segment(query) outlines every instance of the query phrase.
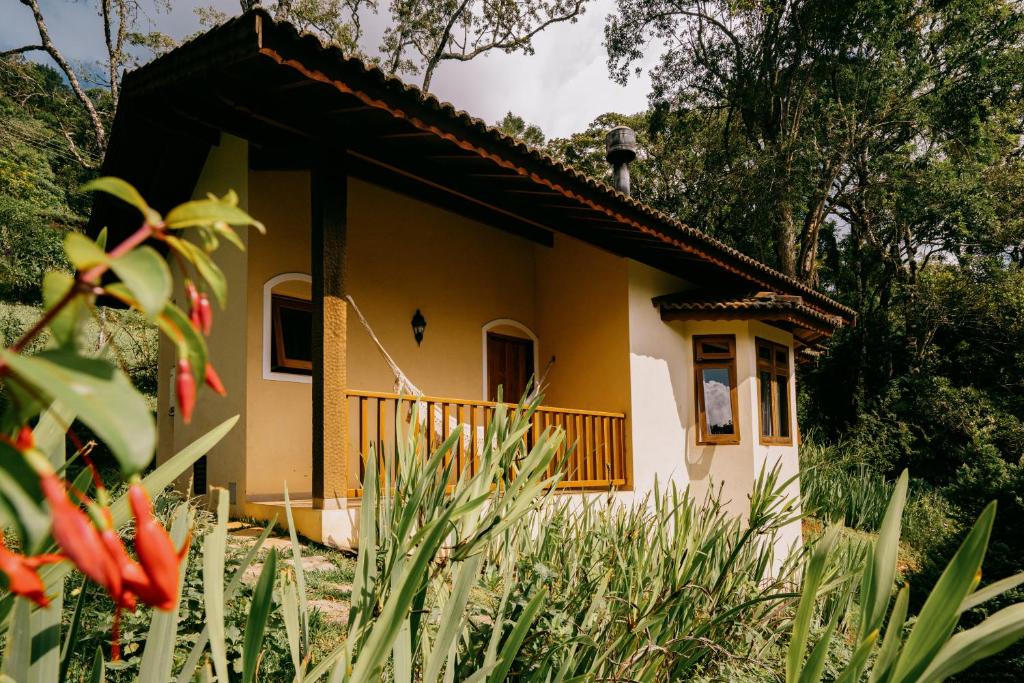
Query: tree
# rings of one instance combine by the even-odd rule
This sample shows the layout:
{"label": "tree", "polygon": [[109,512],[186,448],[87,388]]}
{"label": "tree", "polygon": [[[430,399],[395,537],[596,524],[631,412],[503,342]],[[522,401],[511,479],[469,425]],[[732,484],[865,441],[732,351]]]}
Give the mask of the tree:
{"label": "tree", "polygon": [[[141,10],[139,0],[99,0],[98,11],[103,23],[103,36],[107,55],[101,67],[102,75],[84,73],[73,67],[51,36],[39,0],[18,0],[32,12],[40,42],[36,44],[29,44],[0,53],[0,58],[40,51],[50,56],[66,78],[78,104],[88,117],[92,133],[89,148],[83,152],[69,137],[69,148],[83,166],[91,168],[96,165],[95,157],[102,156],[107,144],[107,126],[116,109],[120,93],[119,82],[124,69],[134,61],[128,47],[136,44],[156,49],[171,43],[163,34],[137,33],[135,29]],[[104,87],[100,90],[86,90],[82,83],[98,78]],[[156,0],[157,9],[169,9],[169,4],[164,4],[164,0]]]}
{"label": "tree", "polygon": [[544,145],[545,137],[540,127],[534,124],[529,124],[521,117],[515,115],[510,111],[495,125],[499,130],[505,134],[533,147],[540,147]]}
{"label": "tree", "polygon": [[838,4],[821,0],[777,0],[761,3],[619,0],[617,14],[610,17],[605,30],[610,69],[617,80],[626,81],[652,38],[666,44],[659,63],[652,71],[652,106],[674,116],[704,115],[718,129],[716,135],[702,137],[706,160],[739,191],[731,200],[732,231],[744,234],[760,234],[774,245],[773,263],[783,271],[812,283],[817,282],[818,249],[838,208],[868,188],[884,170],[872,168],[865,177],[863,165],[894,154],[911,163],[919,154],[946,154],[942,146],[957,139],[972,141],[979,125],[1013,95],[1014,66],[1020,59],[1021,14],[1015,5],[1000,0],[924,5],[912,2],[878,3],[871,0]]}
{"label": "tree", "polygon": [[468,61],[493,50],[533,54],[532,39],[552,24],[576,21],[584,12],[589,0],[523,0],[516,2],[488,0],[392,0],[389,8],[391,23],[384,35],[380,48],[383,67],[391,73],[398,74],[422,75],[421,88],[428,90],[437,67],[444,61]]}

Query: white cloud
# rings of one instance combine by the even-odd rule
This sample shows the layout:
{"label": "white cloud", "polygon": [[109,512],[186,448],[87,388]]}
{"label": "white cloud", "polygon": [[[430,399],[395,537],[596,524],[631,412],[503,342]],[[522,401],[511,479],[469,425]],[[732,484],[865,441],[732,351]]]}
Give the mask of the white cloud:
{"label": "white cloud", "polygon": [[727,385],[717,381],[710,381],[705,379],[703,384],[705,409],[709,426],[726,425],[733,422],[732,407],[730,390]]}
{"label": "white cloud", "polygon": [[[614,9],[615,0],[598,0],[576,24],[555,24],[534,39],[535,55],[493,53],[469,62],[444,62],[437,68],[432,87],[437,96],[492,124],[511,111],[540,126],[548,137],[565,136],[582,129],[600,114],[611,111],[631,113],[645,109],[649,83],[646,78],[634,78],[623,88],[608,78],[603,37],[604,18]],[[96,64],[104,53],[101,21],[92,3],[63,0],[42,0],[41,5],[53,39],[69,59],[85,64]],[[156,29],[180,39],[200,29],[194,13],[195,7],[212,4],[231,14],[238,12],[237,0],[173,0],[170,13],[159,12],[151,1],[143,0],[143,29]],[[0,26],[0,50],[39,42],[29,8],[9,1]],[[365,50],[374,52],[387,19],[386,12],[365,17]],[[37,53],[32,57],[48,62],[47,56]]]}

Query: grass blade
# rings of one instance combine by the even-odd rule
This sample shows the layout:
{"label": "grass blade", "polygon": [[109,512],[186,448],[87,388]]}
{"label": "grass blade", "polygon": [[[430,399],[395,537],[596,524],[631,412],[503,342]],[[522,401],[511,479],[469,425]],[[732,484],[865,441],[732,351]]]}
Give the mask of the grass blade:
{"label": "grass blade", "polygon": [[81,621],[86,592],[89,586],[88,578],[83,578],[67,633],[61,650],[61,658],[58,682],[63,683],[67,680],[67,674],[75,649],[81,625]]}
{"label": "grass blade", "polygon": [[90,675],[90,683],[104,683],[105,679],[105,664],[101,647],[98,646],[93,660],[93,664]]}
{"label": "grass blade", "polygon": [[[255,559],[267,539],[276,525],[276,515],[268,524],[241,562],[224,590],[224,602],[231,600],[241,584],[245,572]],[[209,625],[206,624],[194,644],[190,653],[177,678],[177,683],[187,683],[192,680],[193,675],[197,669],[201,657],[209,640]]]}
{"label": "grass blade", "polygon": [[217,489],[218,497],[218,508],[217,523],[204,541],[203,555],[204,597],[211,652],[218,681],[230,681],[230,676],[227,661],[224,615],[224,586],[223,582],[229,498],[225,489]]}
{"label": "grass blade", "polygon": [[282,584],[281,592],[282,614],[289,646],[290,653],[295,673],[295,682],[300,683],[303,679],[303,666],[300,642],[300,621],[297,592],[294,583],[286,576]]}
{"label": "grass blade", "polygon": [[977,584],[980,577],[980,569],[987,547],[995,515],[995,501],[986,507],[935,585],[920,612],[917,620],[896,663],[892,682],[916,681],[932,659],[946,642],[954,628],[959,617],[959,607]]}
{"label": "grass blade", "polygon": [[245,627],[242,660],[243,666],[242,683],[251,683],[255,678],[256,669],[260,655],[267,621],[272,604],[272,597],[277,561],[277,552],[272,549],[268,555],[253,593],[253,597]]}
{"label": "grass blade", "polygon": [[1018,603],[1002,609],[986,619],[979,625],[955,635],[947,641],[919,679],[920,683],[938,682],[964,670],[979,660],[995,655],[1024,636],[1024,603]]}
{"label": "grass blade", "polygon": [[520,616],[502,647],[494,669],[489,675],[487,680],[491,683],[500,683],[506,680],[507,676],[515,657],[530,627],[543,604],[547,594],[547,589],[543,588],[536,592]]}
{"label": "grass blade", "polygon": [[292,557],[296,579],[297,589],[299,601],[298,605],[302,632],[302,651],[303,655],[309,652],[309,632],[308,607],[306,595],[306,585],[301,556],[301,547],[298,541],[292,512],[287,483],[285,482],[284,491],[286,514],[292,551]]}
{"label": "grass blade", "polygon": [[14,600],[14,606],[10,616],[10,627],[7,634],[7,642],[2,669],[3,673],[18,682],[28,681],[31,663],[32,641],[31,614],[31,606],[28,600],[24,598],[18,597]]}

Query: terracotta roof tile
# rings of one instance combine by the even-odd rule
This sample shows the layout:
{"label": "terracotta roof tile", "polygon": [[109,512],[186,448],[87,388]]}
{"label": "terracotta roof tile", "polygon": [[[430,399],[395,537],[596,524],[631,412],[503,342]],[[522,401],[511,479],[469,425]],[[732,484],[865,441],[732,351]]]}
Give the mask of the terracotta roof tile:
{"label": "terracotta roof tile", "polygon": [[[272,31],[280,34],[274,39],[290,41],[378,83],[397,96],[444,115],[451,123],[479,134],[489,141],[498,153],[518,155],[529,160],[558,182],[585,187],[603,198],[611,209],[628,209],[646,218],[651,229],[661,231],[668,239],[677,238],[701,251],[714,262],[721,259],[739,264],[753,273],[777,283],[779,288],[798,292],[815,305],[803,305],[808,311],[823,307],[849,320],[855,318],[856,312],[795,278],[784,274],[667,214],[618,191],[605,183],[587,175],[541,151],[507,135],[494,127],[430,93],[386,73],[378,67],[355,57],[347,55],[338,47],[325,45],[314,35],[301,32],[289,23],[277,22],[261,7],[221,24],[173,51],[128,74],[125,82],[139,83],[156,74],[173,77],[175,55],[190,46],[215,44],[218,38],[248,27],[258,18],[262,32]],[[818,312],[826,318],[835,317]]]}

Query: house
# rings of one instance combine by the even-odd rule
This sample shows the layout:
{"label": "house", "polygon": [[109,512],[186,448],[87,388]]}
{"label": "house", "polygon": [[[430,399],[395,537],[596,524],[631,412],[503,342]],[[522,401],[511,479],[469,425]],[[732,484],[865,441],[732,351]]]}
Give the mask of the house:
{"label": "house", "polygon": [[[700,492],[720,483],[735,513],[743,515],[754,479],[764,463],[781,462],[787,475],[797,471],[796,362],[855,316],[851,309],[628,196],[629,130],[615,130],[610,140],[618,190],[584,176],[454,108],[255,10],[229,21],[126,76],[103,171],[130,180],[161,211],[193,196],[235,189],[249,212],[267,225],[268,235],[243,234],[247,252],[219,251],[231,302],[217,317],[209,343],[211,357],[230,392],[227,398],[203,395],[190,425],[173,415],[173,349],[165,341],[160,353],[159,456],[165,458],[229,416],[241,414],[239,425],[197,466],[192,478],[198,494],[215,484],[230,489],[233,513],[262,518],[281,513],[285,481],[296,504],[297,527],[310,538],[340,546],[353,545],[359,506],[361,455],[371,443],[389,444],[396,402],[394,369],[380,350],[419,388],[448,431],[464,424],[470,436],[488,420],[499,385],[507,398],[518,398],[532,375],[543,377],[544,395],[536,426],[559,425],[578,446],[562,487],[567,495],[609,492],[627,502],[670,480]],[[138,220],[100,197],[93,224],[110,226],[113,244]],[[478,442],[472,436],[463,445],[467,459]]]}

